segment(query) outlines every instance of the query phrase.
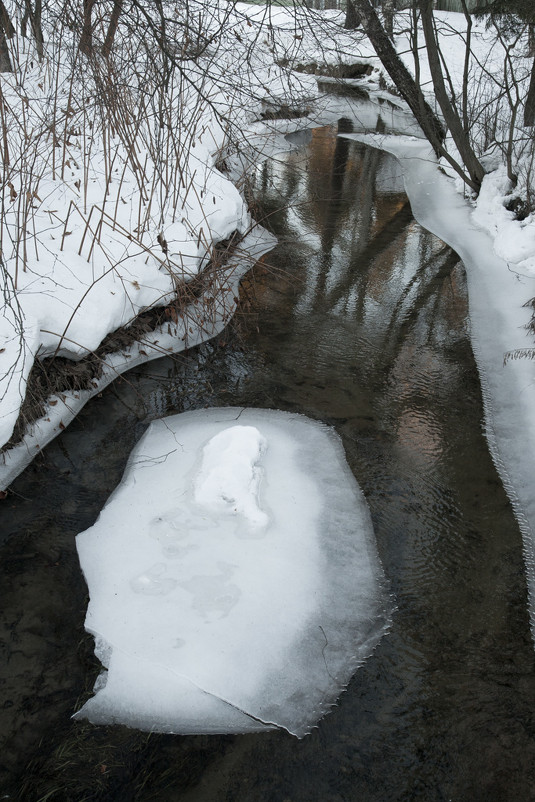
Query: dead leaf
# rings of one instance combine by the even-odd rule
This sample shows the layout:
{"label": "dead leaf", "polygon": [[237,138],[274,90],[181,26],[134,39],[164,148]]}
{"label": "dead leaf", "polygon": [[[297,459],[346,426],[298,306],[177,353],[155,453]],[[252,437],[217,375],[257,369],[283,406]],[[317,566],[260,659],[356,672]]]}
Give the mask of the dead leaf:
{"label": "dead leaf", "polygon": [[157,240],[163,252],[163,253],[167,255],[168,251],[168,245],[162,233],[157,234]]}

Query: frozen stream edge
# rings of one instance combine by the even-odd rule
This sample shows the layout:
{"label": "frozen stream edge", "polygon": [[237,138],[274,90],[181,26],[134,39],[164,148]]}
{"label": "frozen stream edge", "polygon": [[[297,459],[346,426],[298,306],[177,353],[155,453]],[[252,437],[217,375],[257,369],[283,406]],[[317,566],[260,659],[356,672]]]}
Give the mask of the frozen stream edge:
{"label": "frozen stream edge", "polygon": [[504,356],[507,352],[532,346],[526,327],[531,318],[532,309],[523,305],[535,295],[535,277],[519,274],[494,252],[493,241],[489,234],[473,223],[471,205],[456,190],[452,180],[439,171],[434,152],[425,141],[405,136],[362,134],[344,134],[343,136],[385,151],[395,156],[402,166],[405,186],[415,219],[426,229],[440,238],[457,252],[465,265],[467,278],[471,342],[481,382],[484,408],[485,432],[490,452],[511,503],[522,534],[529,599],[529,611],[532,636],[535,640],[535,497],[533,481],[535,474],[535,366],[530,359],[510,360],[504,365]]}
{"label": "frozen stream edge", "polygon": [[[209,314],[204,310],[201,297],[199,304],[191,304],[186,308],[183,318],[176,323],[167,323],[144,336],[143,340],[135,342],[125,350],[108,355],[103,361],[103,369],[100,378],[95,380],[92,390],[67,391],[59,396],[51,396],[44,416],[33,423],[24,438],[17,444],[0,455],[0,489],[5,490],[39,453],[50,442],[74,419],[89,400],[101,392],[119,376],[135,367],[161,357],[179,353],[213,338],[223,331],[236,310],[234,298],[237,294],[240,280],[264,254],[270,251],[276,244],[276,238],[258,224],[244,238],[226,266],[220,271],[218,292]],[[212,294],[210,287],[207,292]]]}

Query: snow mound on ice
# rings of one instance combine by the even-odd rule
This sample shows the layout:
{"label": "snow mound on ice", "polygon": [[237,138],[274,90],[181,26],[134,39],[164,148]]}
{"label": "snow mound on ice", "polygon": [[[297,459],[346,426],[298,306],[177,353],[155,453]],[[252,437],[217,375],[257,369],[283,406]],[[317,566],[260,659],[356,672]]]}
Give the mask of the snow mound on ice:
{"label": "snow mound on ice", "polygon": [[372,527],[367,504],[347,464],[339,438],[331,428],[299,415],[267,410],[218,408],[179,414],[154,422],[132,453],[125,475],[94,526],[77,536],[77,548],[91,596],[85,626],[95,637],[97,654],[105,668],[95,686],[96,693],[76,715],[98,723],[118,722],[148,730],[181,733],[247,732],[280,727],[300,737],[306,735],[335,702],[361,662],[370,654],[387,626],[383,575],[374,545]]}
{"label": "snow mound on ice", "polygon": [[254,426],[233,426],[215,435],[204,447],[202,466],[195,480],[195,501],[212,507],[219,513],[231,512],[242,515],[254,525],[265,526],[268,520],[267,515],[258,508],[258,486],[261,474],[258,464],[262,453],[266,447],[266,440]]}

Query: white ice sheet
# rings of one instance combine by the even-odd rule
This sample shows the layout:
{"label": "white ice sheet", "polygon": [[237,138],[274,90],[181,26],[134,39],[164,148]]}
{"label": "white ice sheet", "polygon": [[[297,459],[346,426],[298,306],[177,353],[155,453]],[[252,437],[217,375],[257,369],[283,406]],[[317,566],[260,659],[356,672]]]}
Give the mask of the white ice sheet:
{"label": "white ice sheet", "polygon": [[96,694],[77,715],[99,723],[116,721],[140,728],[166,732],[240,732],[277,726],[303,737],[333,705],[360,663],[369,655],[386,627],[383,575],[375,549],[369,512],[364,498],[346,462],[341,442],[333,429],[299,415],[268,410],[217,408],[186,413],[154,422],[133,452],[123,479],[93,527],[77,536],[77,547],[91,597],[85,627],[96,636],[98,656],[108,670],[101,675]]}

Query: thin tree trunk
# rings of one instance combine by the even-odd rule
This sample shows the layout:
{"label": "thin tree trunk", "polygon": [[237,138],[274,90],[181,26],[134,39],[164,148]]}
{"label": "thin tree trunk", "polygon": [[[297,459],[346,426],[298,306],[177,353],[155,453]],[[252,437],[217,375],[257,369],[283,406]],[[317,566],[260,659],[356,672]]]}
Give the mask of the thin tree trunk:
{"label": "thin tree trunk", "polygon": [[393,27],[395,7],[396,5],[395,0],[382,0],[382,7],[384,19],[385,30],[390,39],[393,39]]}
{"label": "thin tree trunk", "polygon": [[409,106],[426,137],[438,156],[443,154],[442,144],[445,136],[443,128],[441,123],[423,97],[421,90],[416,84],[414,79],[397,54],[376,13],[369,0],[353,0],[357,12],[361,17],[366,33],[383,65],[400,93]]}
{"label": "thin tree trunk", "polygon": [[83,0],[83,24],[79,47],[80,51],[87,56],[91,56],[93,49],[93,45],[92,36],[93,32],[92,15],[92,10],[96,0]]}
{"label": "thin tree trunk", "polygon": [[12,38],[15,34],[15,29],[12,23],[2,0],[0,0],[0,72],[13,72],[9,51],[7,44],[7,39]]}
{"label": "thin tree trunk", "polygon": [[526,98],[524,110],[524,118],[523,123],[525,127],[535,126],[535,58],[532,64],[531,78],[527,96]]}
{"label": "thin tree trunk", "polygon": [[112,12],[109,25],[103,47],[103,54],[105,58],[109,58],[112,49],[115,36],[117,29],[120,16],[122,12],[124,0],[114,0]]}
{"label": "thin tree trunk", "polygon": [[35,8],[32,9],[31,0],[25,0],[25,11],[23,19],[23,35],[26,36],[26,21],[29,19],[36,46],[37,53],[40,60],[43,58],[44,44],[44,40],[41,23],[42,15],[42,0],[35,0]]}
{"label": "thin tree trunk", "polygon": [[7,41],[5,33],[2,30],[0,33],[0,73],[13,72],[13,69],[7,45]]}
{"label": "thin tree trunk", "polygon": [[15,34],[15,29],[11,21],[8,13],[2,0],[0,0],[0,25],[5,34],[6,38],[12,38]]}
{"label": "thin tree trunk", "polygon": [[43,59],[44,41],[42,26],[42,0],[35,0],[34,16],[33,23],[33,30],[36,43],[36,47],[39,58]]}
{"label": "thin tree trunk", "polygon": [[352,0],[347,0],[346,7],[346,13],[344,25],[344,28],[348,30],[353,30],[359,27],[361,23],[361,19],[358,13]]}
{"label": "thin tree trunk", "polygon": [[461,0],[462,9],[465,17],[467,27],[464,66],[463,71],[462,98],[462,118],[464,130],[468,135],[469,127],[469,114],[468,89],[470,68],[471,52],[472,30],[472,18],[468,10],[466,0]]}
{"label": "thin tree trunk", "polygon": [[535,23],[530,23],[528,27],[528,51],[527,55],[531,57],[535,57]]}
{"label": "thin tree trunk", "polygon": [[419,0],[420,15],[426,46],[427,55],[436,98],[440,107],[447,126],[462,158],[470,177],[470,186],[478,192],[485,172],[475,154],[456,108],[451,101],[447,93],[440,60],[440,55],[435,34],[434,21],[432,7],[432,0]]}

